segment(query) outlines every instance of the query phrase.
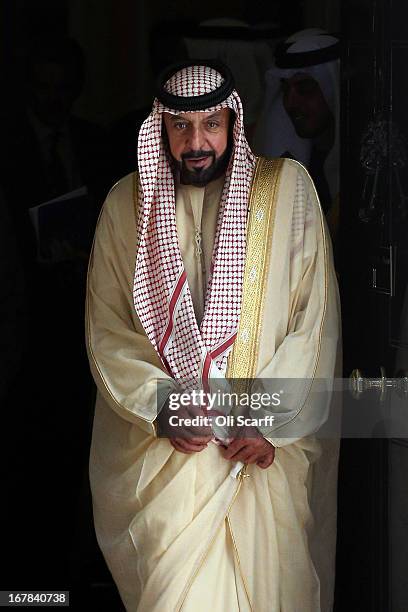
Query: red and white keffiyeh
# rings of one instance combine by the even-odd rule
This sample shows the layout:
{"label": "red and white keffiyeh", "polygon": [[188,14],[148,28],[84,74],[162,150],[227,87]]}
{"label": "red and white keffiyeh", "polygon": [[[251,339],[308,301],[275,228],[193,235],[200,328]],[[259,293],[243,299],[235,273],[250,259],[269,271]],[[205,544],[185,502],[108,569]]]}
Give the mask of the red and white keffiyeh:
{"label": "red and white keffiyeh", "polygon": [[[175,185],[172,171],[161,135],[163,112],[178,114],[183,111],[166,108],[156,97],[151,113],[141,127],[138,144],[139,176],[139,196],[138,243],[133,292],[136,312],[147,335],[171,376],[186,389],[205,384],[208,378],[223,377],[226,369],[227,357],[236,336],[241,306],[246,240],[247,210],[255,160],[244,135],[242,103],[235,89],[225,101],[202,112],[212,112],[225,107],[231,108],[236,116],[233,132],[233,147],[220,204],[210,276],[206,293],[204,314],[200,327],[197,322],[178,241],[175,208]],[[208,66],[197,65],[182,68],[167,81],[165,88],[169,93],[182,97],[191,97],[212,92],[223,82],[223,78],[217,70]]]}

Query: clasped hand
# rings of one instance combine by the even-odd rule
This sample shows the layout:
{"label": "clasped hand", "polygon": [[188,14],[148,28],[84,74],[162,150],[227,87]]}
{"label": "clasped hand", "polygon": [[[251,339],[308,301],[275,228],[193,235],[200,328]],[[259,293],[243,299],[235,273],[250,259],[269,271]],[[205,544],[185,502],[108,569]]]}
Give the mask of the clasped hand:
{"label": "clasped hand", "polygon": [[[169,435],[169,443],[179,452],[189,454],[200,452],[205,449],[214,436],[212,429],[210,425],[197,426],[185,424],[185,420],[197,417],[213,417],[216,413],[210,410],[203,411],[201,407],[193,404],[186,406],[181,406],[175,411],[170,411],[167,401],[158,416],[158,420],[162,425],[164,431],[169,431],[169,417],[177,414],[178,422],[183,423],[180,428],[181,436],[175,436]],[[273,463],[275,455],[275,447],[265,439],[255,427],[246,425],[245,432],[241,430],[237,436],[231,438],[228,446],[220,445],[220,452],[224,458],[233,462],[240,461],[247,464],[255,464],[262,469],[266,469]]]}

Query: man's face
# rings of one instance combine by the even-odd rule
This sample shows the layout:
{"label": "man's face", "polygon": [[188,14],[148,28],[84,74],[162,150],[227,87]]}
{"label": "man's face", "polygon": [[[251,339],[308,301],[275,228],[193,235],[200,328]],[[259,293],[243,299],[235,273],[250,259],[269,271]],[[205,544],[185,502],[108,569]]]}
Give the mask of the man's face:
{"label": "man's face", "polygon": [[230,111],[227,107],[215,112],[200,112],[182,113],[175,115],[168,113],[164,113],[164,122],[168,138],[170,152],[173,158],[180,168],[180,178],[183,183],[199,186],[203,186],[218,177],[225,170],[229,160],[228,136],[229,132]]}
{"label": "man's face", "polygon": [[288,79],[281,79],[281,83],[283,96],[283,105],[293,124],[298,136],[302,138],[314,138],[321,135],[329,126],[333,120],[333,116],[330,110],[317,81],[309,75],[304,73],[297,73]]}

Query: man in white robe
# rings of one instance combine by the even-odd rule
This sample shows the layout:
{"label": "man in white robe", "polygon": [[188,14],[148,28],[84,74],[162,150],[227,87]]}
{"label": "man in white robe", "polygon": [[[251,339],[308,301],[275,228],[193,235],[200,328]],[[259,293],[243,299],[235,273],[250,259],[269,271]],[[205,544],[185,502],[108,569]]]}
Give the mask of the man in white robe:
{"label": "man in white robe", "polygon": [[254,148],[257,154],[272,157],[281,156],[293,158],[305,165],[314,180],[322,207],[327,216],[329,226],[333,237],[337,229],[340,167],[340,43],[337,38],[320,29],[306,29],[291,35],[285,42],[278,45],[275,51],[274,65],[265,73],[265,90],[262,110],[259,116],[254,141]]}
{"label": "man in white robe", "polygon": [[[110,192],[98,223],[88,277],[87,308],[87,344],[91,368],[98,387],[90,462],[90,474],[97,539],[128,612],[254,610],[261,612],[330,611],[333,601],[337,466],[337,442],[321,442],[313,434],[325,419],[325,409],[314,404],[309,394],[281,411],[275,428],[248,428],[248,437],[236,436],[219,445],[211,427],[190,428],[187,436],[157,437],[157,427],[168,417],[168,403],[157,402],[157,387],[169,395],[181,386],[191,393],[191,382],[206,389],[217,379],[279,379],[330,380],[336,373],[339,336],[339,309],[330,246],[314,187],[304,168],[292,160],[255,160],[243,135],[241,102],[224,67],[199,61],[170,70],[164,77],[152,110],[139,133],[138,172],[124,178]],[[193,415],[196,410],[191,402],[186,411]]]}

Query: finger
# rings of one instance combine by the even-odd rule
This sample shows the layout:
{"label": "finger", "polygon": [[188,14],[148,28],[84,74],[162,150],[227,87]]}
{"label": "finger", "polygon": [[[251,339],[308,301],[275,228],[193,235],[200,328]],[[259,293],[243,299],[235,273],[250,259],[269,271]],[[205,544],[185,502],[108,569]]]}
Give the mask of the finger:
{"label": "finger", "polygon": [[201,448],[197,447],[193,450],[184,448],[184,447],[177,443],[172,443],[173,447],[179,452],[181,452],[185,454],[194,454],[200,452],[205,448],[207,447],[203,447]]}
{"label": "finger", "polygon": [[251,449],[246,448],[241,451],[232,457],[231,461],[240,461],[244,463],[255,463],[260,459],[260,455],[252,449]]}
{"label": "finger", "polygon": [[244,461],[247,464],[257,464],[261,459],[259,455],[259,453],[251,453],[253,454],[249,454]]}
{"label": "finger", "polygon": [[207,444],[199,443],[201,444],[196,444],[189,439],[181,438],[176,438],[175,440],[180,447],[186,450],[192,451],[195,452],[200,451],[207,447]]}
{"label": "finger", "polygon": [[206,443],[211,440],[213,436],[213,432],[206,429],[200,429],[196,427],[192,428],[183,428],[183,430],[176,433],[179,435],[175,436],[180,439],[192,441],[202,444],[202,443]]}
{"label": "finger", "polygon": [[263,447],[263,440],[260,440],[252,438],[240,438],[233,440],[235,441],[231,444],[227,446],[230,451],[230,459],[232,456],[235,460],[237,457],[237,453],[241,453],[244,451],[250,454],[257,452],[259,456],[264,455],[267,449]]}
{"label": "finger", "polygon": [[[252,438],[244,438],[238,439],[239,445],[237,444],[236,449],[237,447],[237,452],[231,457],[237,460],[237,455],[245,452],[244,458],[254,453],[257,453],[259,457],[265,454],[266,449],[263,446],[263,440],[256,439],[251,437]],[[241,458],[238,460],[242,460]]]}
{"label": "finger", "polygon": [[192,443],[197,444],[206,444],[212,439],[213,435],[198,436],[194,435],[189,439]]}
{"label": "finger", "polygon": [[276,451],[275,447],[270,445],[270,443],[266,442],[266,451],[265,456],[267,456],[271,455],[272,457],[272,461],[274,460]]}
{"label": "finger", "polygon": [[245,463],[247,462],[249,458],[253,457],[255,455],[258,459],[260,458],[260,454],[255,451],[251,446],[245,446],[245,447],[235,454],[231,459],[234,461],[241,461]]}
{"label": "finger", "polygon": [[246,440],[246,446],[233,456],[231,460],[237,461],[241,461],[245,463],[256,463],[265,457],[271,455],[273,461],[275,450],[270,444],[263,439],[261,440],[251,438]]}
{"label": "finger", "polygon": [[246,446],[246,441],[244,440],[235,439],[230,443],[226,449],[221,451],[223,456],[227,459],[231,459],[232,458]]}
{"label": "finger", "polygon": [[274,455],[275,454],[271,453],[266,456],[258,460],[256,465],[262,469],[265,469],[271,466],[274,460]]}
{"label": "finger", "polygon": [[172,439],[169,439],[170,442],[176,451],[186,454],[194,454],[194,451],[188,451],[184,449]]}
{"label": "finger", "polygon": [[207,447],[207,445],[205,444],[194,444],[189,441],[190,440],[185,440],[181,441],[181,439],[178,443],[180,447],[186,450],[190,450],[195,452],[200,451]]}

